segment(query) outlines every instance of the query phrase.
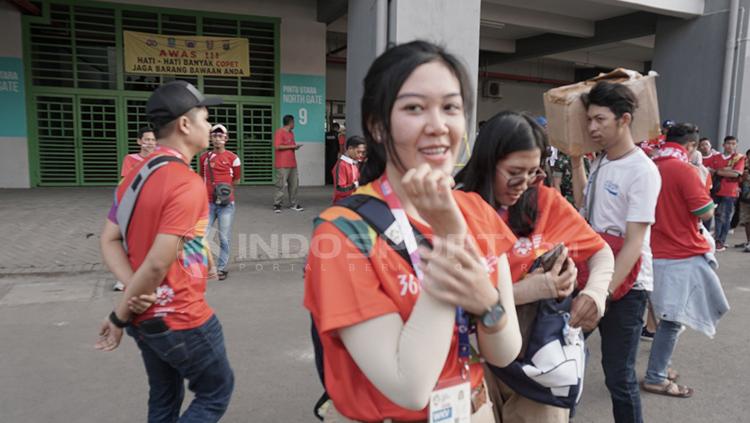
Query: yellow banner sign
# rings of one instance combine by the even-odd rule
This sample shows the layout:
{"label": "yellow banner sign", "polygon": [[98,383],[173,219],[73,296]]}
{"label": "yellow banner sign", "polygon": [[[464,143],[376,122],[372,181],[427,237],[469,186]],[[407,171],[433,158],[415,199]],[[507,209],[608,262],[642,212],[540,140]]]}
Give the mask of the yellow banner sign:
{"label": "yellow banner sign", "polygon": [[222,76],[250,77],[249,54],[249,44],[246,38],[233,38],[193,36],[161,35],[128,31],[124,31],[124,60],[126,73]]}

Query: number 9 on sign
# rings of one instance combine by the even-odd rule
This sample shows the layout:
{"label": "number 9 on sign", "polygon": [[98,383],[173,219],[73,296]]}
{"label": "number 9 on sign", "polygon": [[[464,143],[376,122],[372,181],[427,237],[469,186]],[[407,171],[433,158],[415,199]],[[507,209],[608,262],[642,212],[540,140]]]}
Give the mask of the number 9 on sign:
{"label": "number 9 on sign", "polygon": [[306,125],[308,121],[308,112],[306,108],[300,108],[298,112],[299,118],[298,120],[300,125]]}

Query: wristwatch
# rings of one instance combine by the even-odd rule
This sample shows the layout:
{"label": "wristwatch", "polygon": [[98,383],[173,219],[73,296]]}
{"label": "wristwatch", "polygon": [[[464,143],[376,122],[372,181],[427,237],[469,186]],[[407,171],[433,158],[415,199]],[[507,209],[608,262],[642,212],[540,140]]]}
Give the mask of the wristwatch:
{"label": "wristwatch", "polygon": [[130,320],[124,321],[120,320],[118,316],[116,314],[114,310],[113,310],[109,316],[109,321],[119,328],[122,329],[130,325]]}
{"label": "wristwatch", "polygon": [[498,289],[498,302],[489,307],[487,311],[482,315],[480,319],[481,323],[484,327],[489,328],[493,327],[499,323],[502,318],[505,314],[505,310],[501,303],[500,294]]}

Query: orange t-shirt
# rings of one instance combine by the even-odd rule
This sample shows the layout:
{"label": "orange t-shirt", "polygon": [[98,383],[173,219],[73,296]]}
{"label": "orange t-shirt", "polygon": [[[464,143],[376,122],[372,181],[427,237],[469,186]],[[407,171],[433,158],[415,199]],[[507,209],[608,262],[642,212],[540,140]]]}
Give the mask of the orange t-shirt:
{"label": "orange t-shirt", "polygon": [[[208,252],[203,240],[208,222],[208,205],[203,181],[190,167],[176,162],[170,162],[154,172],[143,186],[131,218],[127,234],[128,256],[131,267],[135,271],[142,265],[158,233],[182,236],[183,244],[177,259],[170,267],[163,281],[157,289],[157,301],[142,314],[134,318],[134,324],[161,315],[171,329],[182,330],[195,328],[206,322],[214,313],[205,301]],[[116,198],[108,217],[112,222],[116,223],[117,207],[126,189],[139,172],[135,171],[129,173],[122,181],[116,190]],[[152,155],[134,169],[139,169],[151,158],[161,154],[180,155],[171,149],[162,148],[159,152]]]}
{"label": "orange t-shirt", "polygon": [[[326,388],[338,411],[349,418],[359,421],[381,421],[388,418],[399,420],[425,420],[428,416],[428,409],[413,411],[402,408],[389,400],[370,382],[353,360],[337,333],[338,329],[351,326],[376,317],[397,312],[403,321],[407,321],[419,295],[419,285],[412,267],[381,238],[376,235],[356,213],[346,208],[334,206],[324,211],[317,219],[305,273],[304,305],[311,312],[323,345]],[[508,252],[516,238],[488,204],[476,194],[456,191],[454,196],[468,224],[469,232],[477,241],[481,254],[486,258],[493,283],[498,283],[497,258]],[[446,363],[439,380],[460,377],[461,368],[457,351],[458,337],[455,329]],[[382,198],[378,181],[357,189],[356,194],[367,194]],[[481,365],[472,363],[470,372],[472,388],[478,386],[483,377]],[[431,228],[410,219],[411,224],[429,239],[433,238]],[[336,219],[345,220],[346,234],[331,222]],[[358,247],[351,240],[357,240]]]}
{"label": "orange t-shirt", "polygon": [[[276,149],[274,162],[275,168],[296,168],[297,166],[296,158],[294,149],[288,149],[280,150]],[[274,147],[277,148],[281,146],[287,146],[296,145],[293,132],[288,131],[284,127],[277,129],[274,135]]]}
{"label": "orange t-shirt", "polygon": [[131,170],[140,164],[145,160],[139,153],[135,153],[126,155],[123,161],[122,165],[121,178],[124,178],[129,172]]}
{"label": "orange t-shirt", "polygon": [[537,217],[534,231],[529,237],[519,237],[508,256],[514,283],[520,281],[529,270],[535,259],[551,249],[557,244],[563,242],[568,249],[569,255],[577,265],[584,263],[594,254],[605,246],[605,242],[588,224],[573,206],[555,189],[540,185],[538,189],[538,200]]}

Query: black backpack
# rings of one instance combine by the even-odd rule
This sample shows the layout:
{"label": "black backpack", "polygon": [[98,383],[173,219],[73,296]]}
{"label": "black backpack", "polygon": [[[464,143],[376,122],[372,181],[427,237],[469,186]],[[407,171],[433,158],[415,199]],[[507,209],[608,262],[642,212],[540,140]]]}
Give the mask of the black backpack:
{"label": "black backpack", "polygon": [[[339,200],[335,205],[347,208],[355,212],[408,263],[413,266],[404,241],[397,243],[386,235],[387,231],[395,222],[395,218],[387,204],[380,199],[369,195],[357,194]],[[318,331],[311,316],[311,336],[314,349],[316,369],[324,389],[325,385],[323,358],[323,348]],[[324,420],[319,411],[323,404],[331,398],[326,391],[314,405],[314,415],[322,421]],[[431,248],[430,243],[416,228],[412,227],[417,243]]]}

